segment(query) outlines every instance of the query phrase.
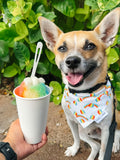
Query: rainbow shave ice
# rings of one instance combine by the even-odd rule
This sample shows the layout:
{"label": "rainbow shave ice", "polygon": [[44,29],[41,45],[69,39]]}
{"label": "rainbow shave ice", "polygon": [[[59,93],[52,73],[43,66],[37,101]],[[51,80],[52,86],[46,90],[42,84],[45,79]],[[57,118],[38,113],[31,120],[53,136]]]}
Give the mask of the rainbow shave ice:
{"label": "rainbow shave ice", "polygon": [[45,80],[42,78],[38,78],[34,76],[35,77],[29,77],[25,78],[23,82],[21,84],[17,89],[16,91],[15,91],[18,96],[26,98],[36,98],[46,96],[48,94],[49,94],[48,88],[47,88],[45,84]]}

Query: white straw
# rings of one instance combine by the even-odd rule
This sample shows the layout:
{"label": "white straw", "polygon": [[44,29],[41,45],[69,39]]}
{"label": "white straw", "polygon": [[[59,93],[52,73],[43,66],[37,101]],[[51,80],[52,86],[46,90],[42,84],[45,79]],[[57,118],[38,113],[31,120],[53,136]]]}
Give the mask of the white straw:
{"label": "white straw", "polygon": [[[37,44],[35,56],[34,61],[32,72],[31,76],[33,76],[31,77],[35,76],[36,71],[37,67],[40,57],[42,50],[43,45],[42,42],[38,42]],[[37,54],[38,52],[38,48],[39,50],[39,54]]]}

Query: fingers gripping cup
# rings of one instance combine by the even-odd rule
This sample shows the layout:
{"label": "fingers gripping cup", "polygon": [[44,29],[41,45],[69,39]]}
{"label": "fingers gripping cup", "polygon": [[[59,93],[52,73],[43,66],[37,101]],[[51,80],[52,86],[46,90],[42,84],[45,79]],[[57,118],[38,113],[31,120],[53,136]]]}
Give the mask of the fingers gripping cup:
{"label": "fingers gripping cup", "polygon": [[19,85],[18,87],[13,90],[15,91],[13,91],[16,98],[17,109],[18,111],[18,115],[20,122],[21,128],[24,136],[26,140],[29,144],[35,144],[40,142],[41,140],[42,134],[45,133],[46,126],[47,120],[48,111],[50,95],[51,93],[51,88],[47,86],[46,85],[47,94],[44,96],[36,98],[25,98],[18,95],[18,94],[20,87]]}

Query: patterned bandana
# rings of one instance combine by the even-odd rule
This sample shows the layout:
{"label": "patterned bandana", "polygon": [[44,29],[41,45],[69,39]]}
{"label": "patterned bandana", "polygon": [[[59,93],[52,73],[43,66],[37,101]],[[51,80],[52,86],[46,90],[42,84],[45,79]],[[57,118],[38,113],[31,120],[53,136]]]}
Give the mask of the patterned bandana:
{"label": "patterned bandana", "polygon": [[112,94],[111,84],[110,81],[107,81],[107,83],[104,88],[103,88],[99,91],[95,93],[87,94],[79,93],[81,94],[74,94],[70,93],[67,85],[66,85],[64,90],[64,94],[63,96],[67,104],[67,106],[71,112],[75,117],[77,120],[82,126],[84,128],[88,126],[93,122],[99,123],[109,114],[106,111],[106,107],[107,109],[109,102],[110,104],[110,98]]}

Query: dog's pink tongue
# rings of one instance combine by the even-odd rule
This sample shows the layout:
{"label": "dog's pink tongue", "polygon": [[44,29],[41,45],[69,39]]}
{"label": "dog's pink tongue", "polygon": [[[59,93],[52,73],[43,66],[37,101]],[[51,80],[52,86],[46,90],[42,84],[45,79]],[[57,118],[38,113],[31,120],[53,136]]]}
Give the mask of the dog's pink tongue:
{"label": "dog's pink tongue", "polygon": [[75,85],[81,81],[83,77],[83,75],[79,73],[69,73],[66,77],[69,83],[73,85]]}

